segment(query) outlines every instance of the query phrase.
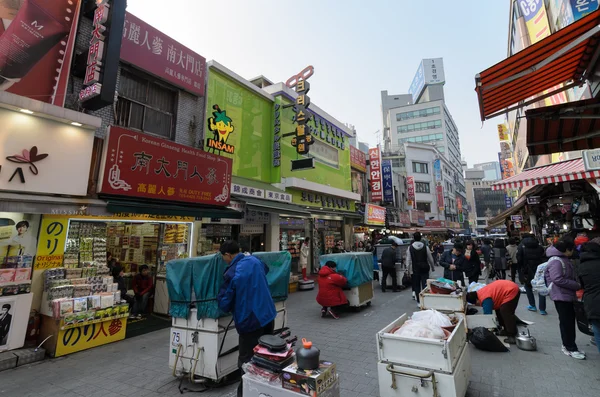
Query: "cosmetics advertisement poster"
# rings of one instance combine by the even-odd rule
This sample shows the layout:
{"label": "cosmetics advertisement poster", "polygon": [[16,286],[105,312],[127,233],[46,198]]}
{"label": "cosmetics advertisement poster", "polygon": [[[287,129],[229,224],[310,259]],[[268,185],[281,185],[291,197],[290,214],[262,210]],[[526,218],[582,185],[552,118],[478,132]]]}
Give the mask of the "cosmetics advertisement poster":
{"label": "cosmetics advertisement poster", "polygon": [[[6,91],[48,103],[63,105],[65,90],[56,82],[66,86],[72,55],[80,8],[80,0],[0,0],[0,91]],[[57,101],[55,97],[56,90],[61,92],[61,98]]]}

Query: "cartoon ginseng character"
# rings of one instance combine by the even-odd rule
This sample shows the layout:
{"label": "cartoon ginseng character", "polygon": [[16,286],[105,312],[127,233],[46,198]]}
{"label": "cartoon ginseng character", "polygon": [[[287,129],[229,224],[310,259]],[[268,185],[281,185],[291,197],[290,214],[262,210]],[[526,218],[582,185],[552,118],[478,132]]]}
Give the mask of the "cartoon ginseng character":
{"label": "cartoon ginseng character", "polygon": [[[232,119],[226,115],[226,111],[220,109],[218,105],[213,105],[214,112],[212,113],[214,117],[210,117],[208,120],[208,126],[209,130],[213,132],[213,140],[222,145],[225,145],[227,141],[230,134],[234,131],[234,127],[232,123]],[[213,154],[217,150],[222,151],[211,146]]]}

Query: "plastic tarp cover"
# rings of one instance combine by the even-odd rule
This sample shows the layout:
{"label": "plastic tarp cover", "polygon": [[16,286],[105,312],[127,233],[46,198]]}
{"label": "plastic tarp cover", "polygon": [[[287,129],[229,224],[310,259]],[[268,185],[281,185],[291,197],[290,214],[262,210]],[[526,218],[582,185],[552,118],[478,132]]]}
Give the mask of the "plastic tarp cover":
{"label": "plastic tarp cover", "polygon": [[[167,263],[167,286],[171,303],[169,312],[171,316],[178,318],[188,318],[190,303],[195,303],[197,308],[197,318],[218,318],[228,315],[218,308],[217,297],[223,281],[223,275],[228,265],[223,260],[219,253],[200,257],[172,260]],[[252,254],[267,264],[269,271],[267,279],[274,302],[287,300],[288,288],[291,266],[291,256],[288,251],[280,252],[263,252]],[[192,298],[192,286],[194,298]]]}
{"label": "plastic tarp cover", "polygon": [[372,253],[366,252],[350,252],[352,253],[329,254],[320,256],[320,266],[323,267],[327,261],[334,261],[336,264],[336,271],[344,276],[348,279],[348,286],[352,288],[357,287],[365,283],[373,280],[373,257]]}

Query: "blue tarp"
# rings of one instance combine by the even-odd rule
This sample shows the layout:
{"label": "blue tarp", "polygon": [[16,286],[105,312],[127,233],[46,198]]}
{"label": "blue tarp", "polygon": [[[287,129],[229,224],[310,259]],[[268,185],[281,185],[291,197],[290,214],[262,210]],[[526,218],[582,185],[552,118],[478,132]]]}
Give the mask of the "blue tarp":
{"label": "blue tarp", "polygon": [[[198,319],[203,318],[218,318],[227,315],[218,308],[217,296],[223,281],[223,275],[227,265],[223,260],[220,254],[215,254],[200,257],[172,260],[167,263],[167,286],[171,303],[169,312],[171,316],[179,318],[188,318],[190,303],[196,303]],[[263,252],[252,254],[267,264],[269,271],[267,278],[272,296],[275,302],[287,300],[288,288],[291,266],[291,256],[288,251],[280,252]],[[192,286],[194,295],[192,299]]]}
{"label": "blue tarp", "polygon": [[365,283],[373,280],[373,257],[372,253],[366,252],[352,252],[350,253],[346,253],[322,255],[320,258],[320,266],[323,267],[327,261],[333,261],[336,263],[337,271],[348,279],[348,287],[357,287]]}

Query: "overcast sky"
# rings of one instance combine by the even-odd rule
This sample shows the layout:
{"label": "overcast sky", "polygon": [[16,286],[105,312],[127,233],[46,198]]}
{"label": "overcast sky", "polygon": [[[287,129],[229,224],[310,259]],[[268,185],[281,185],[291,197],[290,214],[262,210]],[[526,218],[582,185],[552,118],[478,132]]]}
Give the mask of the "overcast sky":
{"label": "overcast sky", "polygon": [[438,0],[421,1],[395,0],[238,0],[218,1],[196,0],[128,0],[128,11],[210,60],[214,59],[245,78],[251,78],[261,74],[276,82],[285,81],[308,65],[314,65],[315,73],[311,80],[311,101],[341,121],[355,125],[360,139],[372,146],[378,143],[376,131],[381,130],[380,91],[387,90],[392,94],[406,94],[421,58],[444,57],[446,103],[459,128],[462,154],[469,164],[496,160],[499,149],[496,126],[502,117],[481,124],[473,77],[479,72],[506,58],[509,1],[469,0],[456,1]]}

